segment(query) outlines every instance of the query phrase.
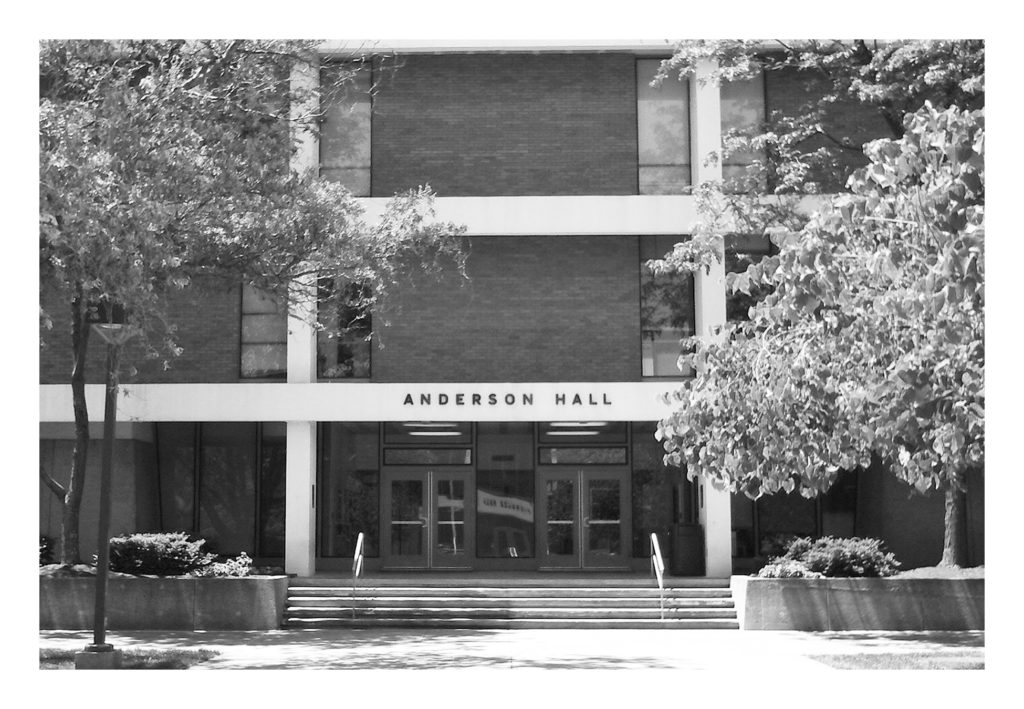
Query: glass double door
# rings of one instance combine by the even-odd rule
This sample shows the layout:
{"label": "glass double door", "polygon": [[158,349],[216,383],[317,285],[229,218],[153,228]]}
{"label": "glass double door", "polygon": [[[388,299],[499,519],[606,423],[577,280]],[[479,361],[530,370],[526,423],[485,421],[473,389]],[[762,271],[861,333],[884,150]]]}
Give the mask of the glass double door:
{"label": "glass double door", "polygon": [[629,470],[620,468],[572,467],[549,467],[538,470],[538,494],[541,511],[538,531],[541,568],[629,568],[631,542],[630,536]]}
{"label": "glass double door", "polygon": [[406,469],[386,468],[382,471],[382,510],[384,514],[382,549],[384,566],[388,568],[410,568],[469,569],[473,559],[473,481],[471,471],[459,469],[415,467]]}

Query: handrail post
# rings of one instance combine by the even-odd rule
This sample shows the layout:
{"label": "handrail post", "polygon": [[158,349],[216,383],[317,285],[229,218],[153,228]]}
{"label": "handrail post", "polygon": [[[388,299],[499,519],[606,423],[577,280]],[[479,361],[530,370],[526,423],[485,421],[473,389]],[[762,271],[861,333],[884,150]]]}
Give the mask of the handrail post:
{"label": "handrail post", "polygon": [[352,595],[351,610],[352,618],[355,619],[356,580],[361,575],[363,568],[364,533],[359,531],[353,557],[352,576]]}
{"label": "handrail post", "polygon": [[664,583],[663,579],[664,571],[664,564],[658,540],[656,533],[651,533],[651,558],[652,570],[656,576],[659,589],[660,599],[660,610],[661,620],[664,620]]}

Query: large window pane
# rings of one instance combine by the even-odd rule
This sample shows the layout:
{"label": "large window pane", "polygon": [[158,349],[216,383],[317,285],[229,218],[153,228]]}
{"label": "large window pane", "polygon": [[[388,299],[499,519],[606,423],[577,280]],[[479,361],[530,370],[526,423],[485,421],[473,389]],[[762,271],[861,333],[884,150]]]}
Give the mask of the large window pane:
{"label": "large window pane", "polygon": [[377,557],[379,552],[379,429],[377,423],[328,423],[321,426],[322,454],[320,478],[321,482],[321,555],[328,557],[349,557],[353,554],[357,537],[360,532],[365,533],[364,552],[367,557]]}
{"label": "large window pane", "polygon": [[258,551],[261,556],[284,557],[286,458],[286,427],[283,422],[264,423],[262,428],[260,488],[259,499],[259,542]]}
{"label": "large window pane", "polygon": [[[748,136],[755,132],[766,119],[765,94],[763,74],[759,74],[751,79],[721,82],[721,124],[723,136],[727,141],[730,131],[734,131],[736,135]],[[751,189],[765,189],[764,174],[748,175],[747,168],[755,161],[764,162],[764,151],[727,150],[723,158],[723,177],[728,188],[743,191]]]}
{"label": "large window pane", "polygon": [[389,448],[384,450],[384,464],[392,465],[470,465],[472,461],[471,448],[442,449],[438,448]]}
{"label": "large window pane", "polygon": [[539,452],[539,464],[550,465],[568,464],[575,465],[619,465],[627,463],[627,451],[625,447],[606,447],[600,448],[578,447],[540,447]]}
{"label": "large window pane", "polygon": [[161,422],[156,425],[158,450],[158,463],[160,479],[161,509],[161,524],[163,530],[193,532],[195,485],[195,430],[197,426],[193,423]]}
{"label": "large window pane", "polygon": [[254,556],[255,509],[256,425],[249,423],[203,423],[201,428],[200,466],[201,470],[200,487],[199,534],[206,539],[217,553],[235,555],[243,551]]}
{"label": "large window pane", "polygon": [[[354,196],[370,196],[371,134],[371,72],[369,67],[349,64],[324,65],[321,74],[325,94],[322,98],[323,115],[320,128],[320,174],[325,179],[339,182],[350,190]],[[346,76],[352,76],[351,81],[339,81]]]}
{"label": "large window pane", "polygon": [[371,293],[366,285],[355,283],[334,283],[325,279],[319,283],[319,321],[317,363],[318,377],[326,379],[370,378],[372,317],[368,302]]}
{"label": "large window pane", "polygon": [[384,445],[413,445],[417,446],[438,445],[471,444],[472,423],[467,422],[386,422],[384,426]]}
{"label": "large window pane", "polygon": [[685,490],[682,481],[683,476],[679,468],[669,468],[663,464],[664,449],[654,436],[656,425],[652,423],[634,423],[632,442],[633,459],[632,468],[632,544],[634,557],[642,557],[650,555],[650,533],[657,533],[663,552],[667,550],[668,541],[671,537],[674,516],[673,503],[681,504],[677,490]]}
{"label": "large window pane", "polygon": [[624,444],[626,440],[626,422],[590,421],[580,422],[548,422],[539,424],[539,443],[544,444],[584,444],[591,445],[614,444]]}
{"label": "large window pane", "polygon": [[436,481],[436,525],[434,541],[435,560],[442,565],[450,565],[458,563],[465,563],[466,553],[466,492],[464,480],[440,479]]}
{"label": "large window pane", "polygon": [[756,502],[759,529],[758,552],[765,556],[779,555],[783,553],[787,544],[793,537],[804,536],[814,536],[817,532],[817,521],[816,500],[806,498],[795,492],[791,493],[779,493],[762,496]]}
{"label": "large window pane", "polygon": [[687,272],[658,275],[653,274],[645,265],[647,261],[663,258],[681,238],[669,236],[645,236],[640,238],[641,308],[641,333],[642,375],[646,377],[653,376],[687,376],[692,373],[690,369],[681,370],[678,363],[682,350],[681,339],[695,335],[694,291],[693,276]]}
{"label": "large window pane", "polygon": [[241,308],[241,338],[240,369],[242,378],[281,377],[285,376],[287,368],[287,310],[271,296],[250,286],[243,286]]}
{"label": "large window pane", "polygon": [[637,127],[639,170],[639,194],[681,194],[691,185],[690,156],[689,97],[688,81],[669,77],[657,87],[650,86],[661,64],[659,59],[642,59],[636,61],[637,93]]}
{"label": "large window pane", "polygon": [[535,552],[534,472],[533,459],[534,444],[532,423],[479,423],[478,428],[478,468],[476,476],[477,505],[476,510],[477,557],[488,558],[534,557]]}

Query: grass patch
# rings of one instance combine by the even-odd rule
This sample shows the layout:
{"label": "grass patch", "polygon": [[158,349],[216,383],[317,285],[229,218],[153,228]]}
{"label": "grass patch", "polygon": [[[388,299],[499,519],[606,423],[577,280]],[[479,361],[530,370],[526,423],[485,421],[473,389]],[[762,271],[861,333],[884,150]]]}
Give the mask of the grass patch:
{"label": "grass patch", "polygon": [[962,653],[958,652],[936,653],[915,652],[913,653],[878,653],[813,655],[809,658],[837,669],[866,670],[961,670],[984,669],[984,657],[979,653]]}
{"label": "grass patch", "polygon": [[[144,649],[122,649],[122,669],[187,669],[195,665],[206,661],[218,655],[216,651],[205,649],[190,650],[180,649]],[[46,648],[40,650],[40,669],[74,669],[77,650]]]}

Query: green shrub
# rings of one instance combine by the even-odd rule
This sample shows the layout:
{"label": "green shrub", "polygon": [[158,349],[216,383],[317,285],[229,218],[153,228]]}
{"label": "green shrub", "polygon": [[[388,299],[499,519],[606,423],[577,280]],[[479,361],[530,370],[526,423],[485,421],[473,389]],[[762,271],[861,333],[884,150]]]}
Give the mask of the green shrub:
{"label": "green shrub", "polygon": [[824,537],[816,539],[801,537],[791,542],[784,555],[772,562],[784,560],[801,562],[810,571],[819,573],[825,577],[886,577],[896,573],[900,564],[891,553],[886,552],[880,540],[868,538],[842,538]]}
{"label": "green shrub", "polygon": [[771,562],[759,570],[757,576],[761,578],[821,578],[822,574],[811,570],[803,562],[790,559],[776,559]]}
{"label": "green shrub", "polygon": [[183,575],[192,573],[214,562],[215,556],[205,551],[205,539],[192,540],[184,531],[171,533],[137,533],[110,539],[110,570],[123,573],[158,575]]}
{"label": "green shrub", "polygon": [[53,556],[54,544],[52,539],[44,535],[40,535],[40,542],[39,552],[40,556],[40,566],[53,563]]}
{"label": "green shrub", "polygon": [[223,561],[216,561],[195,571],[193,575],[204,577],[243,577],[251,575],[253,570],[252,565],[252,559],[243,551],[239,556],[234,559],[229,558]]}

